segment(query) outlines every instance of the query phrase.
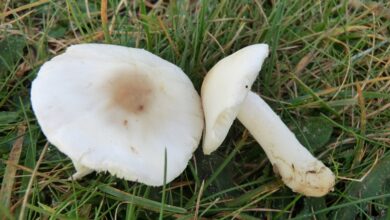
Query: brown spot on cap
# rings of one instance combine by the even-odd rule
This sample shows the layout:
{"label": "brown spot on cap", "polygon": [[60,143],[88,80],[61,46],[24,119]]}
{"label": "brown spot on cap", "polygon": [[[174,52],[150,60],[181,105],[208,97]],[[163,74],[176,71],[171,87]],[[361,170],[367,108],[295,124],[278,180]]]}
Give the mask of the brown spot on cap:
{"label": "brown spot on cap", "polygon": [[315,170],[309,170],[305,172],[307,173],[305,174],[317,174],[317,171]]}
{"label": "brown spot on cap", "polygon": [[146,75],[138,73],[128,73],[126,74],[122,74],[118,77],[114,78],[111,82],[110,91],[112,99],[111,105],[119,108],[129,113],[140,114],[146,112],[150,106],[152,100],[153,92],[153,84],[149,78]]}
{"label": "brown spot on cap", "polygon": [[136,154],[138,154],[138,151],[132,146],[130,146],[131,151]]}

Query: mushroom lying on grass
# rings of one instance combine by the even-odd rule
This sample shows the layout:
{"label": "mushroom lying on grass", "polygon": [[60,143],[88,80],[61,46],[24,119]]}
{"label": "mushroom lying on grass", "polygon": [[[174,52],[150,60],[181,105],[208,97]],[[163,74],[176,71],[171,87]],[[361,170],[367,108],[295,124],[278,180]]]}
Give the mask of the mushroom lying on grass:
{"label": "mushroom lying on grass", "polygon": [[164,162],[165,148],[167,153],[167,182],[171,181],[183,171],[199,143],[203,128],[203,115],[199,96],[189,79],[180,68],[145,50],[111,45],[95,44],[80,44],[67,49],[65,53],[55,57],[41,67],[37,77],[33,82],[31,93],[32,106],[43,132],[49,141],[61,151],[71,158],[77,172],[73,175],[74,179],[80,178],[93,171],[106,171],[121,178],[156,186],[162,185],[164,180]]}
{"label": "mushroom lying on grass", "polygon": [[268,55],[268,46],[265,44],[256,44],[244,48],[218,62],[209,72],[206,76],[203,83],[201,93],[206,125],[205,135],[203,145],[203,150],[205,154],[209,154],[216,150],[223,142],[236,116],[249,131],[263,148],[274,168],[275,172],[280,175],[284,183],[294,191],[309,196],[319,197],[324,195],[334,188],[335,181],[335,175],[322,162],[317,159],[303,146],[299,142],[295,136],[268,105],[256,94],[250,91],[250,89],[260,70],[264,60]]}

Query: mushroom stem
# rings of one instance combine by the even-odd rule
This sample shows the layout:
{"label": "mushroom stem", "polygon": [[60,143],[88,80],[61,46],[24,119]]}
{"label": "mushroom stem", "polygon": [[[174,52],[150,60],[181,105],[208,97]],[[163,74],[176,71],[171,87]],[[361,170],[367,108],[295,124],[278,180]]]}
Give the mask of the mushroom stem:
{"label": "mushroom stem", "polygon": [[76,161],[72,160],[74,161],[72,161],[76,170],[76,174],[75,172],[70,178],[69,176],[69,180],[78,180],[89,174],[93,172],[94,170],[87,168],[89,167],[84,166],[80,163]]}
{"label": "mushroom stem", "polygon": [[242,105],[238,117],[241,122],[249,131],[260,145],[261,145],[273,166],[274,172],[280,175],[284,183],[294,191],[308,196],[319,197],[326,194],[333,189],[335,182],[335,177],[331,170],[320,161],[313,156],[303,145],[301,145],[295,136],[282,121],[279,117],[267,104],[260,96],[250,91]]}

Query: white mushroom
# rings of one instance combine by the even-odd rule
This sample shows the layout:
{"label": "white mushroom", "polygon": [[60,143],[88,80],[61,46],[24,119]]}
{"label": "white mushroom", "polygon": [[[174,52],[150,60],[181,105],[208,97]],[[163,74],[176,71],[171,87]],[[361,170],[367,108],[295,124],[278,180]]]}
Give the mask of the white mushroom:
{"label": "white mushroom", "polygon": [[55,57],[41,67],[37,77],[33,82],[31,92],[32,106],[43,132],[49,141],[61,151],[71,158],[77,172],[72,176],[76,179],[80,178],[93,171],[106,171],[121,178],[154,186],[162,185],[164,180],[164,172],[165,148],[167,153],[167,182],[171,181],[183,171],[199,143],[203,127],[203,115],[199,96],[194,88],[192,83],[180,68],[145,50],[112,45],[92,44],[83,44],[69,47],[64,54]]}
{"label": "white mushroom", "polygon": [[276,173],[280,175],[284,183],[294,191],[309,196],[319,197],[324,195],[333,189],[335,182],[335,177],[331,170],[325,166],[322,162],[317,159],[303,146],[299,142],[295,136],[268,105],[256,94],[250,91],[253,82],[261,68],[262,64],[268,53],[268,46],[264,44],[259,44],[246,47],[227,57],[218,62],[209,72],[206,76],[202,88],[202,101],[204,110],[206,126],[205,136],[203,144],[203,149],[206,154],[209,154],[218,148],[225,138],[233,120],[237,117],[241,122],[249,131],[263,148],[273,166]]}
{"label": "white mushroom", "polygon": [[205,119],[206,125],[203,143],[203,150],[205,154],[209,154],[216,150],[221,145],[227,134],[240,109],[240,107],[257,76],[263,62],[268,55],[268,45],[264,44],[257,44],[246,47],[227,57],[219,61],[207,74],[203,82],[201,90],[201,95]]}

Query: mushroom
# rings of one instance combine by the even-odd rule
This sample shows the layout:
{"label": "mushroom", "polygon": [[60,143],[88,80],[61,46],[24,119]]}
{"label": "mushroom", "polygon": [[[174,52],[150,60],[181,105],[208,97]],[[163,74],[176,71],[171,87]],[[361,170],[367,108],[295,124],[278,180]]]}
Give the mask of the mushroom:
{"label": "mushroom", "polygon": [[164,184],[164,166],[166,160],[166,181],[170,182],[184,170],[193,152],[199,144],[203,128],[203,115],[200,98],[192,83],[183,71],[173,64],[145,50],[112,45],[94,44],[80,44],[68,48],[64,54],[55,57],[43,65],[32,84],[31,95],[32,107],[40,126],[47,139],[61,151],[71,158],[76,170],[73,178],[78,179],[94,171],[106,171],[118,177],[133,181],[137,181],[148,185],[157,186]]}
{"label": "mushroom", "polygon": [[244,48],[219,61],[208,73],[205,78],[201,90],[201,95],[205,118],[205,133],[203,143],[203,150],[205,154],[209,154],[216,150],[222,143],[226,136],[235,118],[238,117],[239,121],[244,125],[262,147],[273,166],[275,173],[280,175],[284,183],[294,191],[308,196],[319,197],[324,195],[333,189],[335,182],[335,177],[331,170],[325,166],[322,162],[315,158],[305,147],[301,145],[295,136],[288,128],[271,108],[256,94],[250,91],[252,85],[258,74],[265,59],[268,55],[268,45],[264,44],[256,44]]}

